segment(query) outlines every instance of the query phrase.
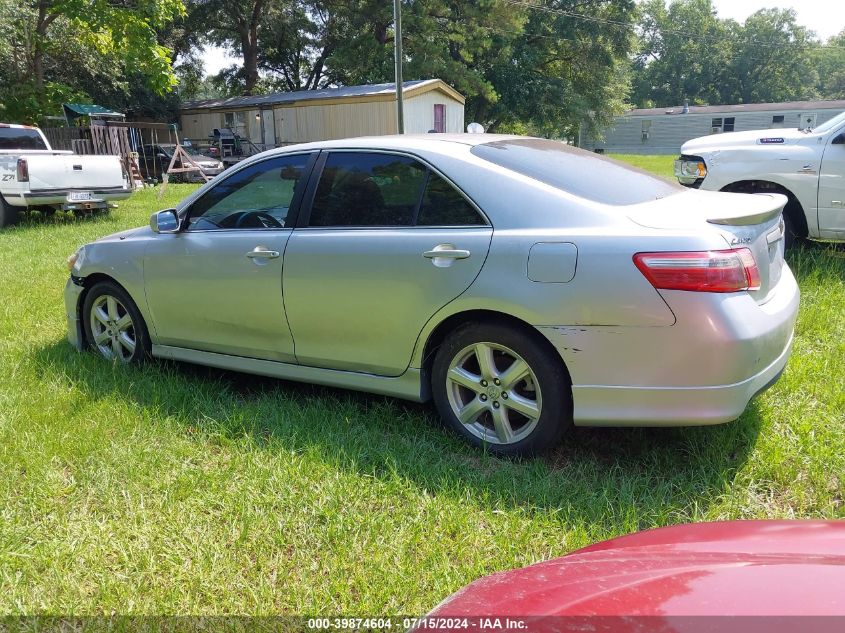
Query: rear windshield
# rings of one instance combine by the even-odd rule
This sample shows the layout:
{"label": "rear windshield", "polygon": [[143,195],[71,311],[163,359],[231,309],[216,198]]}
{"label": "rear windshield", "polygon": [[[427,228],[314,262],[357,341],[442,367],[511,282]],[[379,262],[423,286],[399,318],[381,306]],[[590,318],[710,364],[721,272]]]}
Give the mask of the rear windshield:
{"label": "rear windshield", "polygon": [[38,131],[34,129],[18,128],[0,128],[0,150],[24,149],[25,150],[46,150],[48,149]]}
{"label": "rear windshield", "polygon": [[601,203],[613,205],[630,205],[665,197],[686,190],[682,186],[620,162],[555,141],[529,138],[505,140],[476,145],[471,151],[474,155],[582,198]]}

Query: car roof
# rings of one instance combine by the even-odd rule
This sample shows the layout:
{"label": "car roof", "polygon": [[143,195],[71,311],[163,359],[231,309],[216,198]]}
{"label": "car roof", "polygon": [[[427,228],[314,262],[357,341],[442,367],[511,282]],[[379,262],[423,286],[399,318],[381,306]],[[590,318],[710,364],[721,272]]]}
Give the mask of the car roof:
{"label": "car roof", "polygon": [[328,149],[332,148],[355,149],[370,149],[421,150],[442,151],[451,145],[453,148],[457,146],[472,147],[481,144],[510,139],[527,138],[514,135],[457,133],[452,134],[436,133],[427,134],[413,134],[372,136],[327,140],[294,145],[284,147],[285,150],[298,149]]}

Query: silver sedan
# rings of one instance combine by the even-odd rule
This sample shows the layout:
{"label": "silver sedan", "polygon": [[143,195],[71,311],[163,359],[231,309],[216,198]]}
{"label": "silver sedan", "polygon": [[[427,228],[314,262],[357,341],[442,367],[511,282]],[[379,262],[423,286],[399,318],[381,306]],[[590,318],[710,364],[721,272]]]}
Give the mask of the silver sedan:
{"label": "silver sedan", "polygon": [[737,419],[753,396],[777,380],[790,354],[800,292],[783,256],[783,196],[730,194],[689,190],[614,161],[549,140],[480,134],[376,137],[305,144],[267,152],[236,165],[173,208],[152,214],[150,226],[113,235],[82,247],[70,258],[71,274],[65,293],[70,342],[118,362],[136,361],[150,355],[293,380],[344,387],[419,401],[433,400],[446,424],[473,444],[508,456],[534,454],[560,442],[572,425],[711,425]]}

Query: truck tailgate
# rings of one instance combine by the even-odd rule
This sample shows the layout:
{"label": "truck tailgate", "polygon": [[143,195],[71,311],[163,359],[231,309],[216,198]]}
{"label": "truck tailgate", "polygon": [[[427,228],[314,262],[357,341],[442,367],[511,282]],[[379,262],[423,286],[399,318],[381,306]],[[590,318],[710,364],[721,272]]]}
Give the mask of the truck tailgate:
{"label": "truck tailgate", "polygon": [[50,191],[67,191],[74,190],[97,191],[122,188],[125,184],[121,163],[117,156],[97,155],[46,155],[28,154],[21,157],[26,159],[28,166],[30,191],[34,193]]}

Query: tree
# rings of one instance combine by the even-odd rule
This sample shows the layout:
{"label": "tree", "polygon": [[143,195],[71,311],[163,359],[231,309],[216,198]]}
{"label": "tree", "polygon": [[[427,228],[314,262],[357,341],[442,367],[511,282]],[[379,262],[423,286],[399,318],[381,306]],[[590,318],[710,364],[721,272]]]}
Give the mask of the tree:
{"label": "tree", "polygon": [[731,65],[730,81],[723,83],[722,102],[749,103],[777,102],[813,98],[818,78],[813,61],[815,44],[808,29],[797,24],[795,11],[791,9],[761,9],[747,18],[742,28],[736,29],[734,55]]}
{"label": "tree", "polygon": [[133,0],[131,8],[110,0],[0,0],[0,22],[5,42],[4,76],[0,78],[0,90],[6,118],[36,123],[44,114],[58,114],[58,107],[64,101],[89,99],[87,87],[126,87],[128,74],[158,94],[166,93],[175,83],[168,49],[157,41],[157,29],[162,28],[182,11],[182,0]]}
{"label": "tree", "polygon": [[812,98],[817,80],[812,57],[816,44],[807,29],[797,24],[794,10],[764,9],[749,16],[743,24],[718,18],[710,0],[673,0],[667,7],[664,0],[647,0],[641,7],[639,50],[633,62],[634,101],[640,106],[677,106],[688,100],[694,104],[713,104],[769,102]]}
{"label": "tree", "polygon": [[680,105],[687,99],[692,103],[718,103],[722,101],[721,85],[727,75],[733,52],[730,33],[736,23],[720,21],[710,0],[675,0],[667,7],[664,0],[648,0],[641,6],[640,31],[640,49],[634,60],[634,100],[640,107],[653,104],[658,107]]}
{"label": "tree", "polygon": [[209,0],[203,7],[209,27],[208,38],[211,42],[239,52],[243,59],[243,94],[253,94],[259,79],[258,65],[259,61],[259,33],[266,18],[266,12],[272,7],[284,0],[214,0]]}
{"label": "tree", "polygon": [[[404,0],[403,5],[404,72],[406,80],[439,77],[467,96],[466,117],[483,123],[488,129],[515,129],[514,125],[558,135],[574,136],[585,117],[591,126],[622,110],[629,93],[629,75],[626,62],[632,46],[631,29],[636,13],[635,0],[549,0],[528,4],[504,0]],[[374,0],[237,0],[224,5],[222,0],[208,0],[210,40],[243,53],[244,65],[223,70],[214,81],[227,94],[260,92],[262,81],[267,89],[304,90],[328,86],[388,82],[394,78],[392,3]]]}
{"label": "tree", "polygon": [[814,65],[818,71],[818,79],[817,90],[820,96],[825,99],[845,99],[845,28],[839,34],[828,39],[825,45],[816,49],[814,53]]}

